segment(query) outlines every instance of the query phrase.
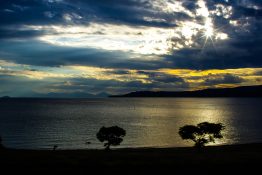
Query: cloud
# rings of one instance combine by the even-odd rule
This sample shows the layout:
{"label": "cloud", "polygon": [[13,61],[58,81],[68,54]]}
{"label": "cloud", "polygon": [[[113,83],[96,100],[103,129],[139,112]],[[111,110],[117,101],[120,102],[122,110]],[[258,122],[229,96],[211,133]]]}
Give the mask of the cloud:
{"label": "cloud", "polygon": [[[160,9],[155,9],[151,1],[129,0],[124,1],[118,0],[105,1],[81,0],[77,0],[51,1],[39,0],[41,1],[30,0],[26,1],[10,0],[11,1],[6,1],[1,4],[1,9],[8,9],[13,11],[16,13],[11,14],[4,11],[0,10],[0,13],[3,18],[1,18],[0,23],[5,25],[20,24],[29,24],[33,25],[46,24],[65,24],[73,22],[75,24],[87,24],[90,22],[95,21],[103,23],[123,23],[132,25],[153,26],[175,26],[175,24],[171,24],[167,21],[170,17],[165,13],[158,10]],[[156,19],[167,18],[164,20],[146,20],[144,18],[145,16],[149,18]]]}
{"label": "cloud", "polygon": [[204,84],[207,85],[213,85],[211,86],[222,84],[238,84],[243,82],[244,80],[244,79],[238,76],[229,74],[224,74],[226,75],[218,76],[214,76],[210,75],[209,77],[204,80]]}
{"label": "cloud", "polygon": [[[218,69],[241,68],[248,68],[252,67],[254,68],[258,68],[262,66],[262,60],[258,56],[262,54],[260,49],[252,48],[252,44],[258,44],[252,41],[250,42],[243,42],[242,44],[246,46],[245,48],[236,47],[233,45],[224,45],[225,48],[218,48],[204,51],[199,49],[184,49],[177,52],[172,55],[166,56],[166,61],[173,65],[169,67],[191,69],[203,70],[212,69]],[[240,42],[237,44],[240,44],[241,40]]]}
{"label": "cloud", "polygon": [[[123,65],[122,61],[117,61],[126,59],[129,60],[134,57],[139,58],[143,61],[145,57],[149,58],[148,55],[158,55],[149,57],[151,59],[160,61],[159,56],[163,57],[167,61],[157,65],[164,67],[192,68],[197,69],[227,68],[250,67],[261,67],[261,60],[256,57],[261,54],[259,47],[261,44],[260,34],[261,22],[258,20],[262,4],[258,1],[205,1],[201,0],[195,1],[186,0],[182,1],[166,1],[160,0],[156,1],[136,0],[121,1],[117,0],[107,1],[80,1],[63,0],[65,1],[12,1],[3,3],[2,9],[7,9],[14,10],[15,14],[10,15],[4,11],[0,11],[7,17],[1,20],[9,19],[6,21],[1,21],[0,31],[1,31],[2,46],[6,40],[31,40],[32,43],[40,42],[35,45],[37,52],[41,44],[45,50],[48,46],[50,54],[57,48],[67,48],[71,53],[75,51],[74,59],[79,64],[83,64],[83,60],[78,58],[78,56],[88,58],[90,54],[82,52],[82,47],[93,54],[94,51],[102,57],[104,53],[115,51],[115,53],[109,54],[114,65]],[[39,53],[38,63],[44,65],[55,62],[59,63],[65,61],[62,65],[66,64],[67,58],[59,58],[64,55],[58,56],[55,61],[49,61],[46,54],[41,51]],[[0,51],[7,54],[11,55],[9,48],[3,47]],[[166,23],[166,25],[155,25],[157,22]],[[250,10],[255,11],[252,15],[248,15]],[[124,59],[118,59],[120,54]],[[84,64],[89,64],[87,59]],[[20,63],[24,58],[20,58]],[[15,43],[13,46],[20,45]],[[45,42],[47,45],[41,43]],[[113,65],[109,63],[108,66]]]}
{"label": "cloud", "polygon": [[[147,90],[164,90],[169,91],[191,89],[201,89],[209,87],[229,86],[259,84],[262,80],[260,73],[262,69],[241,69],[219,70],[196,71],[196,70],[177,69],[143,70],[138,70],[105,68],[84,66],[70,66],[54,67],[36,66],[24,65],[0,60],[0,82],[2,85],[0,91],[0,96],[8,95],[17,96],[38,96],[45,97],[51,95],[58,95],[61,97],[72,97],[72,95],[77,95],[89,93],[96,94],[102,92],[106,92],[114,94],[125,93],[132,91]],[[16,87],[20,90],[15,91]]]}
{"label": "cloud", "polygon": [[[0,57],[3,59],[12,61],[21,64],[41,66],[51,66],[78,65],[84,65],[102,67],[140,69],[150,69],[158,67],[159,60],[151,60],[149,56],[140,57],[139,55],[133,53],[129,53],[118,51],[109,51],[97,49],[87,48],[77,48],[62,46],[55,46],[51,45],[41,42],[32,40],[34,41],[23,41],[15,42],[11,41],[5,42],[0,43],[1,48],[0,51]],[[31,50],[27,48],[35,48]]]}
{"label": "cloud", "polygon": [[41,89],[41,87],[48,86],[48,84],[52,82],[53,81],[46,81],[44,80],[40,81],[29,79],[25,77],[15,76],[5,75],[1,75],[0,73],[0,81],[1,85],[0,92],[0,96],[3,96],[8,95],[14,97],[29,97],[33,95],[38,89]]}
{"label": "cloud", "polygon": [[0,14],[0,71],[1,81],[6,84],[0,88],[0,92],[6,92],[16,86],[22,88],[16,95],[57,92],[65,93],[74,92],[90,92],[94,93],[105,91],[113,93],[140,90],[179,90],[242,85],[253,85],[262,83],[261,72],[262,62],[261,55],[262,37],[261,33],[262,27],[262,2],[258,0],[183,0],[179,1],[173,0],[98,0],[28,0],[24,1],[16,0],[1,1]]}
{"label": "cloud", "polygon": [[165,83],[169,84],[178,83],[185,83],[184,79],[178,76],[174,75],[167,74],[162,72],[156,71],[137,71],[138,74],[145,75],[148,77],[146,78],[148,82],[157,83]]}
{"label": "cloud", "polygon": [[134,27],[124,25],[98,24],[92,23],[88,26],[80,26],[76,25],[72,26],[55,26],[53,25],[49,27],[47,26],[25,26],[25,31],[42,31],[45,35],[38,37],[39,40],[56,46],[78,47],[81,48],[93,48],[106,50],[138,53],[143,55],[150,54],[160,55],[163,54],[168,54],[171,44],[169,41],[173,31],[172,29],[153,28],[147,27],[134,28]]}

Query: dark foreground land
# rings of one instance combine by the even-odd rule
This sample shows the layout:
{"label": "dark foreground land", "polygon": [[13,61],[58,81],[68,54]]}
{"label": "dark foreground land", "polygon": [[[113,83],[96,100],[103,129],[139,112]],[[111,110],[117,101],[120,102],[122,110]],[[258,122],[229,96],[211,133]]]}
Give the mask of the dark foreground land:
{"label": "dark foreground land", "polygon": [[8,149],[0,151],[0,174],[8,174],[12,173],[27,174],[64,174],[68,173],[73,174],[155,174],[219,174],[245,174],[249,173],[254,174],[261,174],[262,168],[262,144],[247,144],[243,145],[217,146],[207,147],[204,150],[200,151],[193,148],[163,148],[127,149],[120,149],[111,151],[97,150],[58,150],[54,151],[42,150],[14,150]]}

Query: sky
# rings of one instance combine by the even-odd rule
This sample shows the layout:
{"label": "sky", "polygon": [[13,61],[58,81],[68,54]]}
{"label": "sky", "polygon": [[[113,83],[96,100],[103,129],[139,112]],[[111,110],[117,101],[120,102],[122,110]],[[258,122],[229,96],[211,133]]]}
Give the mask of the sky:
{"label": "sky", "polygon": [[262,85],[262,0],[138,0],[1,0],[0,10],[0,96],[27,97],[58,95],[64,97],[72,97],[89,93],[94,94],[105,92],[111,94],[121,94],[136,91],[150,90],[155,91],[178,91],[256,85]]}

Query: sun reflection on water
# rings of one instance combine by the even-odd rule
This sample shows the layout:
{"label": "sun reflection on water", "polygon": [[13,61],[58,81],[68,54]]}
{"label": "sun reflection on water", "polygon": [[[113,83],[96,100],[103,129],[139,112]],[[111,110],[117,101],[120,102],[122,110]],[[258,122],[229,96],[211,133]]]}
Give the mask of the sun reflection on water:
{"label": "sun reflection on water", "polygon": [[176,103],[172,103],[172,99],[165,99],[163,100],[158,100],[152,104],[147,107],[137,107],[134,112],[135,112],[137,116],[141,117],[137,124],[140,128],[140,132],[135,134],[142,134],[135,136],[138,140],[138,144],[144,144],[148,146],[156,146],[151,143],[156,143],[161,147],[169,147],[170,145],[183,146],[187,145],[188,146],[192,145],[192,142],[188,141],[183,141],[178,134],[179,127],[189,124],[195,125],[202,122],[222,123],[227,127],[222,132],[224,139],[218,140],[214,143],[210,143],[209,145],[229,144],[234,142],[234,138],[231,136],[236,135],[236,131],[233,125],[232,126],[233,113],[228,106],[229,101],[223,99],[213,102],[212,99],[201,99],[201,103],[199,103],[194,99],[181,99]]}
{"label": "sun reflection on water", "polygon": [[[50,148],[50,146],[57,145],[62,149],[76,149],[87,148],[86,141],[90,141],[92,144],[88,145],[88,148],[103,148],[103,145],[97,140],[95,136],[99,128],[103,126],[112,126],[117,125],[125,129],[127,133],[125,138],[119,147],[175,147],[192,146],[194,142],[182,140],[178,134],[179,128],[185,125],[194,125],[203,122],[223,123],[227,128],[222,132],[224,138],[211,145],[240,143],[261,142],[262,140],[261,135],[262,131],[261,124],[262,120],[261,115],[262,112],[261,99],[229,98],[156,98],[152,99],[148,98],[130,99],[112,99],[102,99],[88,100],[69,102],[65,100],[58,101],[52,104],[45,101],[25,105],[19,104],[13,104],[9,106],[0,106],[2,113],[0,117],[0,130],[7,146],[13,148],[31,148],[35,149],[39,148],[44,149]],[[17,114],[23,113],[23,117]],[[9,109],[7,114],[5,109]]]}

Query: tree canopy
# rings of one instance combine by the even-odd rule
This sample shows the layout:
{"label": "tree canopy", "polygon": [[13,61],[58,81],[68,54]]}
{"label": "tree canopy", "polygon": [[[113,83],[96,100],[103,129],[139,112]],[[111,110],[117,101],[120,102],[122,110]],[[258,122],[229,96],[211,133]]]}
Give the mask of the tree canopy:
{"label": "tree canopy", "polygon": [[181,138],[186,140],[187,139],[194,141],[196,147],[202,147],[206,144],[210,142],[215,142],[215,139],[219,139],[223,138],[221,131],[225,128],[223,124],[219,123],[216,124],[216,123],[203,122],[196,125],[186,125],[180,128],[179,130],[179,134],[181,137]]}
{"label": "tree canopy", "polygon": [[120,145],[120,144],[123,140],[123,138],[126,134],[126,131],[118,126],[106,127],[103,126],[99,131],[96,136],[99,141],[102,142],[107,142],[103,144],[106,148],[106,150],[109,150],[111,145],[115,146]]}

